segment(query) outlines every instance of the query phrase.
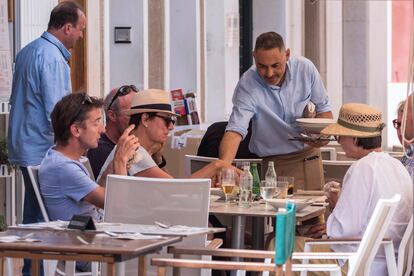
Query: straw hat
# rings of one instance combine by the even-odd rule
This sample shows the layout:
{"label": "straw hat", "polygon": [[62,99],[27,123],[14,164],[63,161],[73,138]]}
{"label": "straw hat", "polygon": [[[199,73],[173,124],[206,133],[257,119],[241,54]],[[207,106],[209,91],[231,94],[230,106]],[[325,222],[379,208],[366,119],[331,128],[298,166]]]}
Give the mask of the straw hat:
{"label": "straw hat", "polygon": [[339,117],[337,123],[329,125],[321,131],[321,135],[346,136],[366,138],[370,137],[381,136],[381,130],[386,126],[381,120],[382,115],[381,112],[372,107],[365,104],[353,103],[349,103],[342,106],[339,113]]}
{"label": "straw hat", "polygon": [[158,89],[149,89],[147,90],[143,90],[139,92],[134,94],[131,104],[131,108],[124,111],[123,113],[127,115],[131,115],[135,114],[151,112],[161,112],[173,115],[177,115],[172,111],[172,107],[170,101],[169,94],[167,91]]}

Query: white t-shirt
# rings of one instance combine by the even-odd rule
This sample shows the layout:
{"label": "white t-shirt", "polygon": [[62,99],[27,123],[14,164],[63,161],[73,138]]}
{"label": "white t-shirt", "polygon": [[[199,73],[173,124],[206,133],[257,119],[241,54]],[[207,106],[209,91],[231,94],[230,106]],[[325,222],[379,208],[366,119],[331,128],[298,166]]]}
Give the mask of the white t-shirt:
{"label": "white t-shirt", "polygon": [[[396,252],[413,211],[413,187],[410,176],[405,168],[400,161],[383,152],[371,152],[368,155],[354,163],[349,169],[344,178],[341,194],[335,208],[327,221],[327,235],[333,238],[354,237],[362,237],[369,222],[378,200],[382,198],[387,199],[393,197],[397,193],[401,195],[401,200],[394,215],[391,223],[385,235],[393,240]],[[381,248],[375,259],[371,269],[370,275],[388,275],[386,267],[385,256]],[[350,246],[336,245],[331,247],[335,251],[356,251],[358,245]]]}
{"label": "white t-shirt", "polygon": [[[131,166],[128,171],[128,174],[132,176],[139,172],[140,172],[153,167],[156,167],[157,165],[150,155],[146,150],[144,147],[140,146],[137,150],[137,153],[142,157],[141,160]],[[98,183],[103,173],[107,168],[111,161],[113,160],[115,152],[117,146],[116,145],[108,156],[104,164],[101,169],[100,173],[97,179]]]}

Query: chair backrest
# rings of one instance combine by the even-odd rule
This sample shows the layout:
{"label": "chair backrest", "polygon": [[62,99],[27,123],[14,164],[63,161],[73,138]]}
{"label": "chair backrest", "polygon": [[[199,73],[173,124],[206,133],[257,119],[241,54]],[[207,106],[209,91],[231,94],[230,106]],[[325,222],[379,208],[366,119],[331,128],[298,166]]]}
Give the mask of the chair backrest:
{"label": "chair backrest", "polygon": [[[107,179],[105,205],[104,222],[147,224],[154,225],[154,221],[158,221],[165,224],[178,225],[183,225],[197,227],[208,227],[208,222],[210,187],[211,179],[171,179],[149,178],[126,176],[112,175],[108,175]],[[204,247],[206,242],[206,234],[193,237],[186,237],[180,245],[195,247]],[[127,265],[127,275],[133,274],[136,269],[136,261]]]}
{"label": "chair backrest", "polygon": [[398,250],[398,261],[397,263],[398,275],[405,276],[409,276],[412,269],[413,261],[413,241],[414,243],[413,236],[413,216],[411,216],[411,218],[408,224],[404,234],[401,240]]}
{"label": "chair backrest", "polygon": [[276,214],[276,224],[275,255],[275,265],[281,265],[285,264],[288,259],[290,259],[294,249],[295,242],[296,220],[296,207],[294,203],[289,202],[287,206],[287,211],[284,213],[280,213]]}
{"label": "chair backrest", "polygon": [[[185,172],[187,176],[188,176],[195,172],[199,170],[208,164],[218,159],[218,158],[200,156],[190,155],[185,155]],[[256,163],[258,167],[259,176],[263,175],[262,174],[262,159],[234,159],[233,162],[234,165],[244,162]]]}
{"label": "chair backrest", "polygon": [[79,160],[86,168],[88,170],[90,178],[94,181],[95,181],[95,179],[91,165],[89,159],[85,156],[81,156]]}
{"label": "chair backrest", "polygon": [[28,166],[27,168],[30,180],[35,194],[41,211],[43,218],[45,222],[50,222],[49,217],[44,204],[43,197],[41,196],[39,183],[38,178],[38,171],[40,166]]}
{"label": "chair backrest", "polygon": [[348,276],[369,275],[370,268],[392,219],[401,197],[398,193],[390,199],[380,199],[377,203],[373,213],[364,234],[359,247],[355,255],[351,259],[349,263]]}
{"label": "chair backrest", "polygon": [[322,160],[324,174],[325,182],[334,181],[336,181],[342,183],[342,181],[345,175],[349,168],[355,161],[341,161],[335,160],[337,161],[327,160]]}
{"label": "chair backrest", "polygon": [[336,153],[336,149],[333,147],[322,147],[320,148],[322,160],[336,160],[337,155]]}

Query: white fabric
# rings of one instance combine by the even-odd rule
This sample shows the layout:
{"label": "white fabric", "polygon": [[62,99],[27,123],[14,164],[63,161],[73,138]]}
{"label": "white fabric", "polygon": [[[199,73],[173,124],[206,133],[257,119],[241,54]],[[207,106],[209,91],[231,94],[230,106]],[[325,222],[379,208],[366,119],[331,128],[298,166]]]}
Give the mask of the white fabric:
{"label": "white fabric", "polygon": [[[335,208],[329,217],[327,223],[327,235],[334,238],[349,237],[362,237],[368,224],[377,202],[381,198],[389,198],[397,193],[401,195],[401,199],[391,223],[390,227],[387,231],[385,236],[391,238],[394,242],[396,252],[412,213],[413,199],[413,186],[411,183],[411,179],[407,171],[398,160],[383,152],[371,152],[371,153],[354,163],[349,169],[344,178],[341,194]],[[370,275],[388,275],[386,268],[386,263],[382,248],[377,255],[371,268]],[[331,247],[335,251],[356,251],[358,246],[346,246],[336,245]]]}
{"label": "white fabric", "polygon": [[[142,156],[141,160],[130,167],[128,171],[129,175],[133,176],[137,173],[153,167],[156,167],[157,165],[150,155],[146,150],[144,147],[140,146],[137,150],[137,153]],[[101,169],[100,173],[97,179],[98,183],[103,173],[107,168],[111,161],[113,160],[116,148],[116,145],[109,155]]]}

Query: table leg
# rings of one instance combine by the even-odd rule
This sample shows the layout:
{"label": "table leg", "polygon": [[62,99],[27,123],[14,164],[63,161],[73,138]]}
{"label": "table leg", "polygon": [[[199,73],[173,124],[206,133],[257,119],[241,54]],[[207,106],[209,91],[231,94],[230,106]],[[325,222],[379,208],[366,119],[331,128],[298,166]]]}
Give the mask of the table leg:
{"label": "table leg", "polygon": [[264,218],[258,217],[253,217],[252,220],[252,243],[253,249],[257,249],[262,250],[264,245]]}
{"label": "table leg", "polygon": [[127,275],[125,273],[125,264],[127,263],[123,262],[116,262],[115,265],[115,270],[116,276],[123,276]]}
{"label": "table leg", "polygon": [[32,275],[33,276],[39,276],[39,260],[37,259],[32,259],[31,265]]}
{"label": "table leg", "polygon": [[139,256],[138,259],[138,276],[146,276],[147,272],[146,257],[144,256]]}
{"label": "table leg", "polygon": [[[245,217],[243,216],[233,216],[232,221],[232,236],[231,247],[235,249],[239,249],[244,248],[244,244],[245,224]],[[235,271],[231,271],[231,276],[239,276],[240,274]],[[233,261],[240,261],[243,259],[239,258],[232,258]]]}
{"label": "table leg", "polygon": [[116,271],[115,270],[115,266],[113,262],[109,263],[107,263],[107,276],[115,276]]}

